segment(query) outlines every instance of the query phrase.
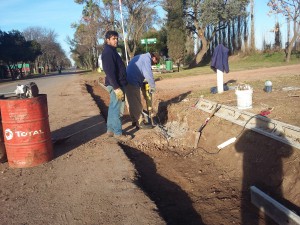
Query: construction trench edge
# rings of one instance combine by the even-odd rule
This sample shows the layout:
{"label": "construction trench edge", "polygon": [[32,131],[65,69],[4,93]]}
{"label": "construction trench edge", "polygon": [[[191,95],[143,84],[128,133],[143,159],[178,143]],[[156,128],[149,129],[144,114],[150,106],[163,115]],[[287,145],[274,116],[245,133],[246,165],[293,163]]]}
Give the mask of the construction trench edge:
{"label": "construction trench edge", "polygon": [[[177,104],[172,104],[166,105],[162,102],[158,103],[160,105],[160,109],[166,110],[157,114],[161,117],[159,121],[164,121],[164,126],[159,126],[154,129],[155,134],[148,138],[149,133],[142,131],[135,137],[131,143],[121,146],[129,158],[137,168],[139,173],[137,176],[137,183],[139,183],[142,188],[151,198],[157,204],[160,211],[166,221],[173,221],[173,224],[181,224],[174,221],[176,220],[184,222],[175,216],[171,214],[168,207],[164,206],[171,200],[167,198],[162,200],[162,196],[169,196],[166,193],[162,194],[163,192],[152,188],[154,187],[149,187],[150,183],[144,178],[147,178],[153,182],[156,182],[158,186],[162,182],[160,179],[154,178],[153,174],[158,174],[158,171],[153,171],[144,165],[148,163],[142,162],[149,157],[153,159],[153,163],[160,167],[163,164],[162,159],[155,162],[160,157],[165,159],[170,157],[182,161],[193,161],[200,157],[204,161],[209,165],[209,156],[208,159],[201,148],[206,149],[210,149],[205,142],[203,147],[202,145],[199,149],[193,149],[194,132],[199,124],[194,121],[189,121],[187,114],[192,111],[193,113],[197,110],[197,114],[201,114],[202,119],[196,121],[203,121],[207,114],[204,112],[199,113],[199,107],[207,107],[207,113],[212,109],[213,103],[209,102],[209,107],[204,99],[205,104],[200,104],[201,101],[198,101],[194,108],[189,105],[192,103],[183,100]],[[281,181],[282,186],[280,190],[288,189],[288,201],[281,199],[284,203],[286,203],[295,211],[299,214],[298,200],[299,194],[295,191],[292,193],[291,189],[300,187],[299,181],[292,181],[292,174],[296,174],[298,170],[292,172],[286,172],[289,168],[281,168],[282,172],[281,173],[288,176]],[[213,123],[207,129],[201,139],[203,145],[203,139],[207,139],[207,130],[212,129],[212,126],[228,125],[228,122],[223,122],[221,115],[225,113],[223,111],[216,113],[219,118],[213,120],[209,123]],[[235,113],[234,118],[242,119],[244,123],[238,125],[243,126],[248,117],[252,115],[243,112],[239,114],[238,118]],[[199,219],[193,209],[188,212],[194,215],[189,222],[197,221],[199,223]],[[205,211],[205,207],[197,206],[195,198],[190,200],[196,204],[195,208],[197,212]],[[181,105],[184,104],[184,106],[180,106],[180,108],[188,108],[187,112],[178,112],[179,110],[175,109],[176,113],[172,108],[176,108],[176,105]],[[278,143],[279,142],[274,140],[265,145],[268,147],[273,146]],[[220,140],[216,138],[211,141],[212,146],[215,142],[215,146],[220,143]],[[298,155],[296,155],[288,161],[297,163],[296,158],[297,160]],[[255,207],[247,205],[251,216],[251,211],[256,211]],[[285,144],[279,144],[278,147],[283,152],[285,148]],[[232,152],[234,145],[229,146],[225,151]],[[280,199],[280,195],[275,193],[279,191],[269,192]],[[230,215],[234,218],[240,218],[235,220],[236,221],[243,220],[236,215]],[[264,215],[260,213],[259,214],[260,221],[264,219]],[[228,188],[237,190],[239,188],[234,185]],[[226,116],[228,117],[232,113],[226,113],[227,108],[224,106]],[[182,191],[187,189],[178,182]],[[234,130],[241,130],[234,125]],[[237,209],[239,204],[234,199]],[[186,207],[191,208],[190,204],[185,204]],[[277,134],[272,128],[271,133]],[[94,84],[93,88],[95,89],[98,84]],[[245,180],[241,175],[240,176],[240,180]],[[194,196],[187,190],[188,195]],[[240,157],[236,156],[238,160],[236,161],[240,161]],[[180,215],[183,217],[182,213],[178,213],[178,217]],[[259,137],[261,141],[266,139]],[[275,151],[273,147],[269,151]],[[164,172],[160,172],[159,175],[164,174]],[[241,193],[244,193],[243,189],[241,189]],[[291,202],[296,199],[296,203]],[[246,198],[250,197],[247,193]],[[298,133],[298,127],[295,132]],[[228,134],[227,136],[231,137],[232,135]],[[224,155],[224,153],[220,153],[220,155]],[[173,176],[173,180],[177,178]],[[237,181],[238,186],[241,185]],[[267,186],[265,190],[269,190]],[[183,210],[179,206],[178,209]],[[200,213],[204,218],[204,214]],[[217,160],[222,160],[221,157]],[[172,203],[177,206],[177,203]],[[242,201],[242,208],[244,203]],[[215,224],[213,223],[206,223],[209,224]],[[295,145],[290,147],[296,147]],[[241,165],[241,162],[237,163]],[[294,168],[294,165],[290,168]],[[212,184],[215,181],[211,181]],[[243,212],[241,216],[243,218]],[[290,188],[286,187],[290,186]],[[205,224],[205,222],[201,221]]]}

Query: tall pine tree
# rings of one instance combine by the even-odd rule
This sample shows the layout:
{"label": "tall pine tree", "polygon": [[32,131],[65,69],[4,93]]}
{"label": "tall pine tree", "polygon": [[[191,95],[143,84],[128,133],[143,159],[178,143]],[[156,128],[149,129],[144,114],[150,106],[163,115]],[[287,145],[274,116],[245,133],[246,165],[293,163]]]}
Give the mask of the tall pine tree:
{"label": "tall pine tree", "polygon": [[180,63],[184,60],[185,52],[186,32],[186,28],[183,14],[184,8],[183,1],[181,0],[168,0],[166,5],[167,17],[167,39],[168,53],[173,62],[177,64],[179,70]]}

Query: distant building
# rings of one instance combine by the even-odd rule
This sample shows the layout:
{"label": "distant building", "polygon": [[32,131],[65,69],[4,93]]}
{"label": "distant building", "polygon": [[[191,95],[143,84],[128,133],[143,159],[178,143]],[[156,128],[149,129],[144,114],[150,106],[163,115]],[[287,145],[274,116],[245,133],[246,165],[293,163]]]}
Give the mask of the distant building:
{"label": "distant building", "polygon": [[[24,76],[28,75],[30,72],[30,68],[29,64],[25,64],[25,63],[23,64],[19,64],[11,65],[11,67],[14,72],[17,78],[19,74],[20,76],[20,70],[22,67],[22,72]],[[0,79],[11,78],[10,70],[9,69],[7,65],[0,65]]]}

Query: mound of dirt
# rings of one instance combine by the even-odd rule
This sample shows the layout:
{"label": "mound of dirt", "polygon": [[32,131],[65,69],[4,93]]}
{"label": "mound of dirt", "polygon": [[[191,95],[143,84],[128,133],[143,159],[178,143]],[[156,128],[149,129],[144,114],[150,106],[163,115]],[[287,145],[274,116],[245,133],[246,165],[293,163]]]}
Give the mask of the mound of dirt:
{"label": "mound of dirt", "polygon": [[[244,130],[239,126],[217,117],[213,117],[202,132],[197,150],[193,149],[195,132],[207,118],[208,114],[194,107],[201,91],[208,90],[216,80],[210,75],[192,77],[158,81],[155,97],[155,104],[158,126],[151,130],[134,130],[130,125],[128,115],[124,117],[123,124],[125,130],[135,136],[131,142],[121,146],[138,171],[137,182],[156,204],[160,213],[168,224],[277,224],[257,209],[250,201],[250,186],[256,186],[292,210],[300,215],[300,169],[299,164],[300,150],[249,130]],[[282,88],[292,86],[300,86],[300,65],[290,67],[283,67],[228,74],[227,78],[238,82],[256,82],[263,84],[265,79],[272,77],[274,87],[272,93],[264,93],[263,87],[254,89],[253,100],[253,107],[250,112],[257,113],[267,108],[273,108],[269,118],[300,126],[299,111],[299,101],[298,92],[287,92]],[[208,99],[224,104],[236,106],[236,97],[234,91],[229,91],[222,94],[206,95]],[[98,84],[92,87],[94,95],[108,104],[108,94]],[[236,142],[219,151],[216,146],[232,137],[236,136],[243,131]]]}

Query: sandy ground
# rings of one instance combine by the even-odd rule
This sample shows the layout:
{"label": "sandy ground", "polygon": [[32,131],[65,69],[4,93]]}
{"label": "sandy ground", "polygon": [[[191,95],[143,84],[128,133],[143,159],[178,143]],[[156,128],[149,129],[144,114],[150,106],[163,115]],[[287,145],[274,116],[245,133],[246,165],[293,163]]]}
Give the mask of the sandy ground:
{"label": "sandy ground", "polygon": [[[124,122],[124,129],[136,137],[131,142],[122,146],[129,159],[133,162],[140,175],[138,180],[144,190],[156,204],[162,216],[168,224],[255,224],[276,224],[273,220],[263,214],[250,201],[250,186],[255,186],[271,196],[295,212],[300,213],[300,201],[299,150],[264,136],[242,128],[225,120],[215,117],[208,124],[201,135],[199,146],[196,150],[192,149],[194,142],[194,131],[198,129],[208,115],[192,106],[203,93],[207,99],[220,103],[236,107],[236,97],[234,91],[228,91],[221,94],[208,94],[211,87],[216,84],[216,78],[211,74],[173,79],[163,79],[157,82],[157,91],[154,96],[155,106],[160,125],[164,125],[164,129],[156,128],[150,131],[144,130],[137,131],[129,127],[130,120],[125,115]],[[271,114],[267,117],[298,126],[300,125],[299,115],[300,111],[299,91],[282,91],[283,87],[300,87],[300,65],[230,73],[225,75],[225,81],[231,81],[235,85],[242,83],[249,83],[254,86],[253,101],[253,108],[247,111],[257,114],[266,109],[272,108]],[[108,102],[107,93],[95,83],[93,88],[95,96],[102,100],[100,106],[106,112]],[[216,146],[221,143],[240,134],[236,142],[219,152]],[[267,79],[271,79],[273,83],[273,90],[270,94],[263,91],[264,84]]]}
{"label": "sandy ground", "polygon": [[[1,179],[0,198],[2,202],[0,224],[179,224],[201,224],[214,225],[241,224],[246,225],[277,224],[251,204],[249,186],[255,185],[300,215],[300,154],[299,150],[248,130],[243,131],[236,143],[218,152],[215,146],[241,132],[241,127],[216,117],[210,121],[203,132],[197,150],[190,148],[194,141],[194,132],[204,121],[208,114],[192,107],[202,93],[216,84],[215,77],[211,75],[200,75],[187,78],[165,79],[157,82],[157,92],[154,97],[154,107],[164,128],[157,127],[151,130],[136,130],[131,127],[128,115],[123,118],[123,129],[135,136],[132,141],[119,145],[113,139],[105,137],[105,121],[101,116],[95,102],[100,106],[102,117],[106,116],[108,100],[107,92],[99,85],[97,80],[82,75],[74,76],[48,90],[49,114],[52,136],[56,138],[66,137],[81,130],[81,132],[64,141],[58,145],[54,145],[55,158],[49,162],[33,168],[11,169],[6,162],[0,165]],[[254,89],[253,102],[253,112],[258,112],[267,107],[274,107],[270,117],[299,126],[299,97],[291,97],[290,93],[282,92],[281,88],[287,86],[300,86],[300,65],[247,71],[227,74],[225,80],[233,80],[237,82],[256,82],[263,83],[267,79],[272,79],[275,90],[267,95],[261,88]],[[229,91],[219,95],[205,95],[208,99],[230,105],[236,105],[234,92]],[[299,91],[291,94],[298,95]]]}
{"label": "sandy ground", "polygon": [[[100,115],[99,109],[86,89],[85,83],[80,75],[75,75],[59,79],[56,85],[42,91],[48,95],[49,119],[53,138],[66,140],[54,145],[54,159],[47,163],[30,168],[10,168],[7,162],[0,164],[0,194],[1,204],[0,211],[1,217],[0,224],[6,225],[11,224],[30,224],[34,225],[51,224],[79,224],[165,224],[158,214],[156,206],[141,190],[135,183],[136,170],[115,140],[107,141],[105,136],[106,128],[104,119]],[[60,139],[81,131],[68,139]]]}

